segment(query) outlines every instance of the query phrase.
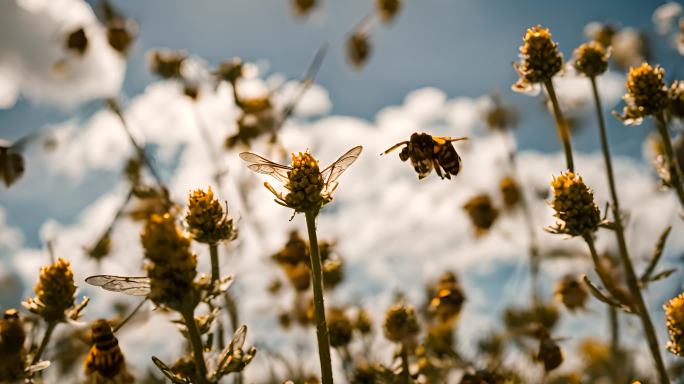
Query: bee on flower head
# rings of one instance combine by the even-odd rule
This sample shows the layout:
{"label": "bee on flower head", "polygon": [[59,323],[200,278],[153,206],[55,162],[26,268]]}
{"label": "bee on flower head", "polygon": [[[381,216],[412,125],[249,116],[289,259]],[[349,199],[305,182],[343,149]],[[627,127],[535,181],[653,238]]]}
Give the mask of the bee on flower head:
{"label": "bee on flower head", "polygon": [[85,373],[87,378],[87,382],[93,384],[121,384],[133,382],[133,378],[126,368],[125,359],[123,354],[118,344],[118,340],[114,335],[111,327],[107,320],[99,319],[94,322],[91,327],[92,337],[92,346],[85,360]]}
{"label": "bee on flower head", "polygon": [[332,201],[332,195],[338,185],[338,179],[350,165],[354,163],[362,151],[362,146],[356,146],[348,151],[327,167],[320,172],[318,162],[308,151],[297,155],[292,154],[292,165],[288,166],[276,163],[250,152],[244,152],[240,154],[240,158],[249,164],[248,168],[255,172],[269,175],[281,182],[288,191],[285,195],[275,190],[268,182],[264,183],[265,187],[276,196],[275,202],[283,206],[294,209],[295,213],[308,212],[318,213],[322,206]]}
{"label": "bee on flower head", "polygon": [[461,160],[452,143],[456,141],[466,140],[468,138],[457,138],[432,136],[426,133],[413,133],[408,141],[404,141],[396,144],[382,153],[387,154],[402,146],[404,146],[399,154],[400,160],[405,161],[410,159],[414,169],[418,175],[418,179],[422,179],[430,174],[433,168],[434,168],[439,177],[450,179],[452,175],[455,176],[460,172],[461,166]]}

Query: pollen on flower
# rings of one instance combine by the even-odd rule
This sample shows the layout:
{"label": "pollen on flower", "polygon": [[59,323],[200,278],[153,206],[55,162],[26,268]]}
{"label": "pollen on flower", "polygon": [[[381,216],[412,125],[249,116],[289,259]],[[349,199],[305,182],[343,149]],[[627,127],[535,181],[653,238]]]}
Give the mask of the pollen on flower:
{"label": "pollen on flower", "polygon": [[622,118],[626,124],[639,124],[644,117],[661,113],[668,105],[668,89],[664,82],[665,72],[660,66],[653,67],[644,62],[641,66],[630,69],[627,79],[626,85],[627,91],[623,98],[626,104],[624,108]]}
{"label": "pollen on flower", "polygon": [[329,197],[323,196],[324,181],[318,166],[318,161],[308,152],[300,152],[298,155],[292,154],[292,169],[288,173],[288,183],[284,186],[290,191],[285,197],[286,204],[297,212],[319,211],[322,206],[330,201]]}
{"label": "pollen on flower", "polygon": [[30,311],[37,314],[43,318],[48,322],[62,321],[65,317],[65,311],[74,307],[76,286],[74,280],[74,276],[69,262],[60,257],[55,263],[41,268],[38,282],[34,289],[36,296],[27,300],[24,304]]}
{"label": "pollen on flower", "polygon": [[580,176],[572,172],[566,172],[554,178],[551,184],[554,198],[551,204],[555,212],[555,216],[558,220],[555,228],[551,228],[551,232],[566,234],[572,236],[582,236],[588,234],[597,230],[601,220],[599,209],[594,200],[593,193],[584,182]]}
{"label": "pollen on flower", "polygon": [[667,345],[668,350],[674,354],[680,356],[684,356],[684,293],[683,293],[669,300],[663,307],[665,311],[665,317],[666,319],[668,332],[670,336],[670,340]]}
{"label": "pollen on flower", "polygon": [[203,243],[215,244],[221,241],[232,240],[237,236],[237,232],[233,226],[233,220],[228,216],[219,200],[215,198],[210,186],[205,193],[201,188],[190,193],[188,200],[188,208],[185,219],[186,222],[194,240]]}
{"label": "pollen on flower", "polygon": [[595,77],[607,71],[609,54],[607,50],[599,42],[594,41],[583,44],[574,51],[574,60],[573,64],[576,70],[588,77]]}
{"label": "pollen on flower", "polygon": [[523,90],[529,88],[529,85],[548,81],[563,68],[563,55],[558,51],[557,44],[551,38],[551,34],[549,30],[538,25],[528,29],[523,39],[525,43],[519,48],[521,61],[514,66],[521,77],[514,87],[514,89]]}

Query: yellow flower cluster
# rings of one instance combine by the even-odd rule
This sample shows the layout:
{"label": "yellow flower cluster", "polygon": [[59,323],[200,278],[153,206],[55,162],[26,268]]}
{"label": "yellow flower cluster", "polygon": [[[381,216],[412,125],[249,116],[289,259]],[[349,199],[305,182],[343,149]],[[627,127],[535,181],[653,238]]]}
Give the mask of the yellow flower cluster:
{"label": "yellow flower cluster", "polygon": [[594,200],[593,193],[583,181],[581,177],[572,172],[566,172],[553,179],[552,184],[554,198],[552,206],[555,211],[555,216],[558,220],[556,227],[551,229],[552,232],[566,234],[572,236],[582,236],[595,231],[601,221],[599,209]]}
{"label": "yellow flower cluster", "polygon": [[515,67],[520,76],[520,80],[516,83],[516,87],[525,88],[530,84],[542,83],[548,81],[563,68],[563,55],[558,51],[557,44],[551,38],[551,34],[549,30],[538,25],[528,29],[523,39],[525,43],[519,48],[521,60]]}
{"label": "yellow flower cluster", "polygon": [[583,44],[574,51],[575,60],[573,64],[576,70],[588,77],[595,77],[607,71],[609,54],[607,50],[599,42],[594,41]]}
{"label": "yellow flower cluster", "polygon": [[391,341],[399,343],[403,343],[409,341],[419,333],[419,328],[414,308],[403,303],[398,303],[394,305],[387,311],[384,323],[384,328],[385,336]]}
{"label": "yellow flower cluster", "polygon": [[202,243],[215,244],[221,241],[232,240],[238,235],[233,225],[233,221],[224,210],[222,204],[215,198],[211,186],[205,191],[200,189],[193,191],[189,196],[189,201],[188,208],[185,220],[192,235],[194,240]]}
{"label": "yellow flower cluster", "polygon": [[183,305],[192,305],[195,299],[193,281],[196,275],[196,256],[191,253],[190,246],[190,239],[179,230],[172,215],[167,213],[162,215],[154,214],[147,221],[141,235],[141,241],[146,257],[149,261],[146,266],[147,275],[150,279],[151,289],[150,297],[155,303],[167,306],[175,310],[180,310]]}
{"label": "yellow flower cluster", "polygon": [[28,299],[25,305],[30,311],[39,315],[48,323],[64,320],[66,311],[74,306],[76,286],[74,282],[74,276],[69,262],[60,257],[55,263],[41,268],[38,282],[34,289],[37,297]]}
{"label": "yellow flower cluster", "polygon": [[324,181],[318,166],[318,161],[307,151],[296,155],[292,153],[292,168],[288,173],[288,181],[285,186],[290,191],[285,197],[286,204],[297,212],[318,212],[322,206],[330,201],[330,198],[322,195],[324,187]]}
{"label": "yellow flower cluster", "polygon": [[680,356],[684,356],[684,293],[683,293],[669,300],[663,307],[664,308],[668,331],[670,336],[670,340],[667,346],[668,350],[674,354]]}
{"label": "yellow flower cluster", "polygon": [[641,66],[630,69],[626,84],[627,92],[623,98],[627,102],[623,112],[625,121],[627,124],[637,124],[646,116],[657,114],[664,110],[668,104],[668,90],[664,82],[665,72],[660,66],[653,67],[644,62]]}

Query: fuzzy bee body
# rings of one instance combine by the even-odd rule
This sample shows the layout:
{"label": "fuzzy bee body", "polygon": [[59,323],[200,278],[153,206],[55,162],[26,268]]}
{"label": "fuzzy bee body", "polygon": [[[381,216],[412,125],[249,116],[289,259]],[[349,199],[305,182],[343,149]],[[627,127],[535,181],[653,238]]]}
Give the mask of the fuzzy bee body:
{"label": "fuzzy bee body", "polygon": [[539,350],[537,355],[537,359],[543,363],[545,371],[548,372],[553,370],[560,366],[564,360],[562,351],[560,347],[554,339],[547,335],[543,335],[540,341]]}
{"label": "fuzzy bee body", "polygon": [[426,133],[413,133],[408,141],[398,143],[384,152],[386,154],[401,146],[404,146],[399,154],[400,159],[403,161],[411,160],[411,163],[420,180],[429,175],[434,168],[439,177],[450,179],[452,175],[455,176],[460,172],[461,166],[461,160],[452,143],[453,141],[465,140],[465,138],[457,138],[432,136]]}
{"label": "fuzzy bee body", "polygon": [[127,382],[131,377],[127,371],[125,365],[125,359],[121,350],[109,324],[106,320],[101,319],[95,321],[92,326],[92,346],[87,356],[85,363],[85,369],[86,375],[90,378],[92,383],[96,383]]}

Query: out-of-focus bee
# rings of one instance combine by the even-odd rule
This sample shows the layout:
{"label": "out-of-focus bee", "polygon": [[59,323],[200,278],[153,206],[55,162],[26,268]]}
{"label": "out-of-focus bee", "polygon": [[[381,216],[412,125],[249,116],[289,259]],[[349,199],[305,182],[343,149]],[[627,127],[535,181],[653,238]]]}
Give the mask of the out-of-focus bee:
{"label": "out-of-focus bee", "polygon": [[294,12],[297,16],[305,16],[314,9],[317,5],[317,0],[291,0],[292,8]]}
{"label": "out-of-focus bee", "polygon": [[540,338],[539,349],[535,359],[543,363],[546,372],[552,371],[560,366],[564,360],[562,350],[555,340],[551,338],[547,331],[541,331]]}
{"label": "out-of-focus bee", "polygon": [[89,45],[89,41],[87,36],[83,27],[79,27],[79,28],[67,34],[65,41],[65,48],[70,51],[72,51],[80,55],[84,55]]}
{"label": "out-of-focus bee", "polygon": [[105,319],[98,319],[91,325],[92,339],[92,346],[85,360],[85,371],[88,383],[99,384],[129,383],[133,381],[133,377],[127,372],[124,356],[112,331],[110,324]]}
{"label": "out-of-focus bee", "polygon": [[588,295],[587,290],[581,281],[581,280],[572,275],[567,275],[560,281],[559,281],[556,287],[555,294],[557,300],[564,304],[566,308],[572,311],[584,308]]}
{"label": "out-of-focus bee", "polygon": [[499,210],[494,206],[490,197],[486,194],[479,194],[469,199],[463,207],[470,219],[475,229],[476,234],[481,235],[486,233],[491,229],[499,215]]}
{"label": "out-of-focus bee", "polygon": [[28,367],[26,365],[26,351],[24,344],[26,336],[20,316],[16,309],[9,309],[4,312],[3,318],[0,321],[0,382],[5,383],[5,382],[12,383],[17,382],[29,376],[33,373],[46,368],[50,365],[50,361],[42,361]]}
{"label": "out-of-focus bee", "polygon": [[402,161],[406,161],[410,159],[419,179],[422,179],[430,174],[433,168],[442,179],[446,178],[450,180],[452,175],[455,176],[460,172],[461,166],[461,159],[451,142],[465,140],[468,138],[457,138],[432,136],[426,133],[413,133],[408,141],[404,141],[396,144],[382,153],[387,154],[401,146],[405,146],[401,151],[399,156]]}
{"label": "out-of-focus bee", "polygon": [[23,175],[25,168],[23,156],[16,149],[16,145],[11,145],[7,142],[3,140],[0,140],[0,178],[8,188]]}
{"label": "out-of-focus bee", "polygon": [[107,0],[103,1],[101,6],[103,15],[103,22],[107,29],[107,39],[110,46],[115,50],[123,55],[126,55],[131,45],[134,41],[137,35],[138,29],[137,23],[130,19],[126,19],[122,16],[117,11]]}

